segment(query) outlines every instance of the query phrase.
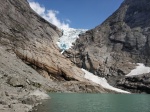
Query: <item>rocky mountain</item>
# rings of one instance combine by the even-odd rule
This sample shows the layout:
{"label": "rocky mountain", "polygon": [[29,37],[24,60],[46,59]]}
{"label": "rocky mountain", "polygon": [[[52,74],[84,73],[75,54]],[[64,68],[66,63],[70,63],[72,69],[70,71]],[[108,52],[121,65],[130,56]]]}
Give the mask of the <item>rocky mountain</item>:
{"label": "rocky mountain", "polygon": [[[150,12],[149,14],[150,10],[149,4],[150,6],[150,1],[148,0],[124,0],[124,1],[121,5],[117,11],[116,11],[109,17],[100,25],[90,30],[83,34],[79,35],[80,38],[77,39],[73,47],[69,50],[64,53],[65,56],[69,58],[72,62],[76,64],[78,67],[83,68],[93,73],[98,76],[107,78],[112,85],[117,86],[117,80],[123,77],[128,74],[131,70],[135,68],[137,62],[138,63],[143,63],[147,66],[150,66]],[[135,93],[137,88],[133,88]],[[125,85],[124,88],[126,88]]]}
{"label": "rocky mountain", "polygon": [[[79,35],[80,38],[74,43],[72,49],[65,51],[62,55],[58,46],[63,50],[73,45],[68,43],[62,44],[65,38],[58,39],[61,37],[70,36],[70,34],[74,34],[73,39],[77,38],[76,35],[86,30],[68,29],[64,36],[62,31],[54,25],[48,22],[31,9],[27,1],[28,0],[2,0],[0,3],[0,112],[10,112],[14,111],[19,112],[26,112],[32,109],[32,107],[38,104],[41,99],[47,98],[46,92],[93,92],[104,93],[122,91],[111,86],[107,83],[107,79],[112,85],[135,92],[144,92],[149,93],[149,73],[139,76],[125,77],[128,73],[130,74],[131,70],[136,68],[138,64],[135,63],[143,63],[148,67],[150,64],[150,52],[149,47],[150,20],[149,7],[150,1],[146,0],[125,0],[122,4],[119,9],[100,25],[93,29]],[[63,46],[67,44],[69,46]],[[125,93],[129,92],[123,91]],[[101,77],[94,76],[96,75]],[[104,77],[106,78],[99,78]]]}
{"label": "rocky mountain", "polygon": [[36,13],[31,9],[27,1],[28,0],[1,0],[0,5],[0,112],[13,112],[11,111],[19,112],[23,112],[28,111],[40,101],[41,97],[32,97],[35,96],[44,96],[43,92],[47,91],[64,92],[97,92],[101,93],[108,92],[113,92],[115,91],[108,90],[97,84],[84,78],[85,73],[68,59],[63,56],[59,51],[59,49],[56,43],[61,35],[62,37],[62,31],[55,26],[48,22],[42,18]]}

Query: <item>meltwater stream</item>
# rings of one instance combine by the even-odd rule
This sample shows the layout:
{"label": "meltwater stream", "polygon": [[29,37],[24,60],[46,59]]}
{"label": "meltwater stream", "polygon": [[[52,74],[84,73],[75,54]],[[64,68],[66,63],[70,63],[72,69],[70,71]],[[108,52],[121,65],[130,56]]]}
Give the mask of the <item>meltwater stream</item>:
{"label": "meltwater stream", "polygon": [[150,95],[144,94],[104,94],[85,94],[73,93],[69,94],[65,93],[51,93],[49,94],[51,98],[51,99],[44,102],[42,105],[38,106],[38,111],[34,111],[37,112],[150,112]]}

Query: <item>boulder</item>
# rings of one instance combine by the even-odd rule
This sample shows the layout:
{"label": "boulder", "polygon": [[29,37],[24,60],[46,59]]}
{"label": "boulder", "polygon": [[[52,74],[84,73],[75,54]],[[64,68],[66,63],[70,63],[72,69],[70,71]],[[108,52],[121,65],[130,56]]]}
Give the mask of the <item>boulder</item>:
{"label": "boulder", "polygon": [[21,77],[10,77],[8,80],[8,84],[9,84],[14,87],[22,87],[23,88],[27,86],[27,83],[25,78]]}

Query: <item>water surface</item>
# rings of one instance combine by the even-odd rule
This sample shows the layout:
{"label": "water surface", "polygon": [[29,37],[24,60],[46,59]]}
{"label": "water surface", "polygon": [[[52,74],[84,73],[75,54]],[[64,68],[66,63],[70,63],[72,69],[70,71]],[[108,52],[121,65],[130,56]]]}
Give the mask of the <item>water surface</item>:
{"label": "water surface", "polygon": [[51,93],[49,94],[51,98],[51,99],[45,102],[44,103],[43,105],[39,106],[38,107],[38,112],[150,112],[150,95],[142,94],[102,94],[81,94],[75,93],[71,94],[61,93]]}

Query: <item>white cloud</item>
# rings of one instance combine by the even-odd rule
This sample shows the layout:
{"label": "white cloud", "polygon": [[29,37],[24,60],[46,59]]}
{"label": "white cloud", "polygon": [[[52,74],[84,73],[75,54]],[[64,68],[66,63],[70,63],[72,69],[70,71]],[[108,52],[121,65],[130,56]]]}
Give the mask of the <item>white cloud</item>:
{"label": "white cloud", "polygon": [[35,2],[29,2],[31,8],[40,15],[43,15],[45,12],[45,7],[40,6],[40,4]]}
{"label": "white cloud", "polygon": [[57,18],[57,14],[59,14],[59,11],[53,10],[46,10],[46,8],[42,6],[37,2],[29,1],[29,4],[32,9],[45,19],[51,23],[55,25],[60,28],[64,29],[65,28],[69,28],[69,24],[67,24],[71,22],[69,21],[71,20],[67,19],[66,20],[67,23],[63,22],[65,21],[61,21]]}
{"label": "white cloud", "polygon": [[66,22],[71,23],[71,20],[67,19],[66,18]]}

